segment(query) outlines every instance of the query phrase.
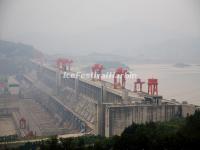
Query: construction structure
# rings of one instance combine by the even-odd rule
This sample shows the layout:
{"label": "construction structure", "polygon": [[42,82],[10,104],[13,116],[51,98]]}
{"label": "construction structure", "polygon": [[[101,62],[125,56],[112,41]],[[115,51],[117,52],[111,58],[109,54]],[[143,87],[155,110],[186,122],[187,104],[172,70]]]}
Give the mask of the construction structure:
{"label": "construction structure", "polygon": [[73,62],[73,60],[64,58],[61,58],[57,59],[57,63],[56,61],[57,64],[57,68],[58,66],[59,70],[64,71],[70,71],[71,69],[71,65]]}
{"label": "construction structure", "polygon": [[104,69],[102,64],[94,64],[92,67],[92,79],[93,81],[98,80],[96,81],[101,81],[102,71]]}
{"label": "construction structure", "polygon": [[128,72],[128,70],[121,67],[120,67],[116,69],[114,76],[114,89],[120,88],[124,89],[125,87],[126,79],[126,75]]}
{"label": "construction structure", "polygon": [[154,79],[152,78],[153,79],[148,79],[148,94],[151,95],[158,95],[158,79]]}
{"label": "construction structure", "polygon": [[[106,136],[120,135],[124,129],[133,123],[143,123],[153,121],[164,121],[194,113],[195,107],[194,105],[187,104],[183,104],[173,100],[167,100],[158,94],[158,83],[156,79],[152,79],[148,80],[149,92],[147,93],[143,92],[141,87],[139,91],[134,92],[125,88],[125,76],[128,71],[127,69],[119,68],[116,71],[114,80],[114,84],[104,81],[95,82],[93,79],[84,79],[79,77],[69,78],[63,78],[64,71],[46,64],[40,65],[36,60],[31,60],[30,63],[32,70],[26,73],[23,80],[27,85],[27,90],[31,91],[29,94],[43,107],[56,117],[60,117],[62,121],[70,123],[76,128],[76,132],[83,133],[88,133]],[[121,75],[121,79],[117,80],[117,75]],[[73,74],[77,72],[68,71],[69,73]],[[143,84],[142,80],[140,83]]]}
{"label": "construction structure", "polygon": [[[142,79],[138,78],[137,79],[134,83],[134,92],[139,92],[137,91],[142,92],[142,89],[144,83],[146,83],[140,80]],[[139,87],[138,88],[138,86],[139,86]],[[138,89],[139,89],[139,90],[138,91]]]}
{"label": "construction structure", "polygon": [[20,127],[20,129],[26,129],[26,120],[23,118],[22,117],[19,121]]}

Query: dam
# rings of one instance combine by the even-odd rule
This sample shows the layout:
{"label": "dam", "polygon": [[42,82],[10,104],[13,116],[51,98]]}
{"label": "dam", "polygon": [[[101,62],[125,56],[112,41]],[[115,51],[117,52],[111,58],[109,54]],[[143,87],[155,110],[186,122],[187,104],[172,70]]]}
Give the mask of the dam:
{"label": "dam", "polygon": [[[185,117],[194,113],[196,107],[190,104],[177,102],[176,100],[168,100],[159,95],[150,95],[144,92],[134,92],[125,88],[121,89],[117,89],[113,88],[113,84],[105,81],[94,81],[90,79],[76,78],[64,78],[63,76],[64,72],[48,64],[43,64],[35,60],[31,60],[27,68],[27,73],[23,75],[21,82],[24,86],[21,95],[24,97],[32,98],[50,113],[52,114],[52,117],[59,118],[59,124],[66,122],[70,123],[73,127],[75,132],[82,133],[86,133],[105,136],[108,137],[115,135],[120,135],[126,127],[130,126],[133,123],[141,123],[163,121],[167,121],[174,118]],[[72,70],[67,73],[74,73]]]}

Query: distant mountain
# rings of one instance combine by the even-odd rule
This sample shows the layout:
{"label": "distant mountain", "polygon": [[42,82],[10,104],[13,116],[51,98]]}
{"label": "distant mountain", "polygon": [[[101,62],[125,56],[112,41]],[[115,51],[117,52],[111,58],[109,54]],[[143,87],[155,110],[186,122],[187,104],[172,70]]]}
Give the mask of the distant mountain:
{"label": "distant mountain", "polygon": [[141,47],[142,46],[134,46],[136,47],[131,49],[123,48],[125,49],[119,48],[121,49],[106,52],[102,51],[98,51],[87,54],[81,57],[80,55],[79,59],[80,61],[85,62],[89,62],[110,61],[116,61],[128,63],[168,63],[175,64],[180,62],[188,64],[193,63],[199,64],[200,62],[200,38],[191,38],[184,37],[186,38],[179,38],[167,40],[163,42],[157,42],[153,44],[145,44]]}
{"label": "distant mountain", "polygon": [[190,65],[182,63],[177,63],[173,65],[173,66],[177,68],[181,68],[190,67]]}
{"label": "distant mountain", "polygon": [[[98,64],[102,64],[104,68],[103,71],[104,72],[111,72],[116,70],[116,68],[121,67],[129,69],[129,66],[125,64],[118,61],[99,61],[95,62],[95,60],[93,64],[98,63]],[[86,67],[81,70],[85,72],[90,72],[91,70],[91,66],[90,65]]]}
{"label": "distant mountain", "polygon": [[33,47],[29,45],[27,45],[20,43],[16,43],[5,41],[0,40],[0,75],[10,75],[18,73],[24,70],[24,65],[26,65],[28,60],[29,60],[38,56],[42,54],[41,53]]}
{"label": "distant mountain", "polygon": [[180,39],[175,39],[166,41],[159,44],[147,46],[139,51],[136,57],[138,61],[141,60],[145,62],[153,62],[160,63],[158,62],[176,63],[180,62],[187,63],[200,63],[200,38],[178,38]]}
{"label": "distant mountain", "polygon": [[3,58],[1,57],[10,58],[20,58],[29,59],[35,57],[41,53],[32,46],[20,43],[16,43],[5,41],[0,40],[0,55],[1,53],[0,57]]}

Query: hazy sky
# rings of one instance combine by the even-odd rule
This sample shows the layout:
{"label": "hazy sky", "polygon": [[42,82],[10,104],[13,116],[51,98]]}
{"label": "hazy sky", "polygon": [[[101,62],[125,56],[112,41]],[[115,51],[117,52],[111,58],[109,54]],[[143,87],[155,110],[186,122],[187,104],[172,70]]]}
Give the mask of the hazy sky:
{"label": "hazy sky", "polygon": [[113,52],[113,51],[121,53],[133,51],[133,52],[150,45],[155,45],[172,39],[189,38],[196,38],[200,37],[200,5],[199,0],[0,0],[0,39],[30,44],[41,50],[51,53],[67,52],[72,51],[81,52],[95,52],[99,51],[104,52]]}

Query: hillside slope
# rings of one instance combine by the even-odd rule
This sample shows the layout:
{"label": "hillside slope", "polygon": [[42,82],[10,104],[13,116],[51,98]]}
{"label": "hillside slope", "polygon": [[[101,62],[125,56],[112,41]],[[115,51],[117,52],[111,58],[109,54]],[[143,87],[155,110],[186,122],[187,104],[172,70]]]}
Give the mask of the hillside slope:
{"label": "hillside slope", "polygon": [[5,41],[0,40],[0,75],[3,76],[16,74],[23,71],[24,70],[24,66],[29,60],[38,56],[42,54],[41,53],[33,47],[31,46],[20,43],[16,43]]}

